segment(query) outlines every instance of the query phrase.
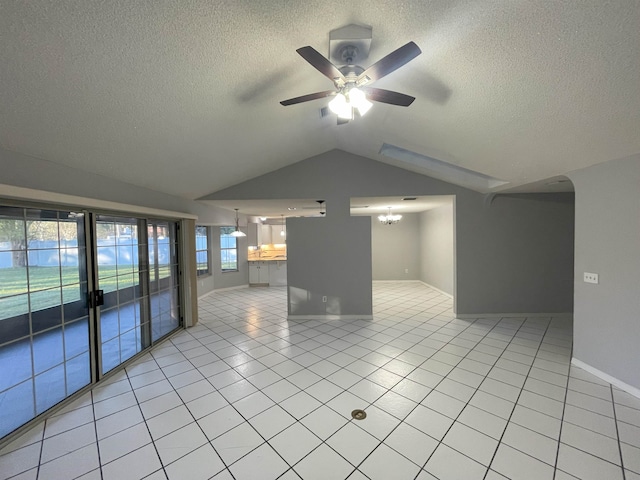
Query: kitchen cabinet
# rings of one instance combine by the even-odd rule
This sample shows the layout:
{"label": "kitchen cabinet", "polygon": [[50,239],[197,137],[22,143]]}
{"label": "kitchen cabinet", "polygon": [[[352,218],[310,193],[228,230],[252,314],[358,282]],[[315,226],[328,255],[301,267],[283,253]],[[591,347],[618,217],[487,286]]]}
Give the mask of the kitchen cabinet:
{"label": "kitchen cabinet", "polygon": [[[284,227],[281,225],[271,225],[271,235],[272,243],[277,244],[281,244],[286,243],[286,224]],[[284,230],[285,234],[283,237],[281,234],[282,230],[283,232]]]}
{"label": "kitchen cabinet", "polygon": [[278,226],[278,230],[277,237],[272,237],[271,230],[272,225],[262,225],[258,223],[250,223],[248,227],[247,239],[250,246],[255,247],[262,245],[267,245],[271,243],[277,243],[271,238],[278,240],[280,237],[280,230]]}
{"label": "kitchen cabinet", "polygon": [[249,262],[249,285],[272,286],[287,286],[287,278],[286,261],[282,260],[283,261],[253,261]]}
{"label": "kitchen cabinet", "polygon": [[261,225],[260,232],[261,230],[259,241],[260,239],[260,245],[265,245],[273,243],[272,238],[271,225]]}
{"label": "kitchen cabinet", "polygon": [[273,261],[269,263],[269,286],[287,286],[287,274],[286,265],[287,265],[285,261]]}
{"label": "kitchen cabinet", "polygon": [[269,266],[268,262],[249,262],[249,285],[269,285]]}
{"label": "kitchen cabinet", "polygon": [[247,238],[249,246],[256,246],[260,245],[259,241],[260,233],[260,229],[261,225],[256,223],[248,223],[248,227]]}

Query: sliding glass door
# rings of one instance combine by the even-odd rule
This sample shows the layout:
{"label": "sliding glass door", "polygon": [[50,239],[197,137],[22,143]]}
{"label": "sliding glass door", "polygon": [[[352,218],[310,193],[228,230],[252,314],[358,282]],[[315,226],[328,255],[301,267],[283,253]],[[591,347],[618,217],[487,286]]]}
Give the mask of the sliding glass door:
{"label": "sliding glass door", "polygon": [[99,306],[99,324],[101,351],[101,374],[105,374],[141,351],[150,345],[149,326],[149,316],[145,315],[148,303],[148,289],[146,285],[148,274],[146,255],[146,239],[144,225],[145,221],[141,219],[101,215],[97,215],[95,226],[97,289],[102,292]]}
{"label": "sliding glass door", "polygon": [[128,360],[180,326],[180,309],[178,251],[179,222],[93,213],[16,207],[0,205],[0,439]]}
{"label": "sliding glass door", "polygon": [[180,322],[179,287],[178,252],[178,244],[177,240],[178,224],[174,222],[150,220],[148,224],[149,252],[149,267],[152,337],[154,342],[177,328]]}
{"label": "sliding glass door", "polygon": [[91,382],[89,311],[87,303],[87,280],[84,213],[8,207],[0,207],[0,438],[25,423]]}

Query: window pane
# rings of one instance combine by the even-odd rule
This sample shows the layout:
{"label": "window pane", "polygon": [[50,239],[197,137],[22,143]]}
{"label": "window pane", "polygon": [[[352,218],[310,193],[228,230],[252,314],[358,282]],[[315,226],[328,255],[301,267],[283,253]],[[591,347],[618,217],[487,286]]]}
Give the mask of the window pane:
{"label": "window pane", "polygon": [[209,274],[209,242],[208,238],[209,232],[209,227],[203,226],[196,226],[196,253],[197,275],[204,275]]}

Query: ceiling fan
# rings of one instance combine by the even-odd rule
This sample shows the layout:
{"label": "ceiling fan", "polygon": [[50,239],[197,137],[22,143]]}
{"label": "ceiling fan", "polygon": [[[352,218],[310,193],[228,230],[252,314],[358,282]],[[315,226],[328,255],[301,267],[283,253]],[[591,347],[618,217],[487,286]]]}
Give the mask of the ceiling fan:
{"label": "ceiling fan", "polygon": [[279,102],[284,106],[292,105],[327,97],[334,97],[329,103],[329,109],[338,115],[338,124],[345,124],[354,117],[355,111],[361,116],[365,114],[372,105],[370,101],[375,101],[405,107],[411,104],[416,98],[405,94],[368,86],[373,82],[391,73],[407,63],[420,54],[421,50],[415,43],[411,41],[384,57],[373,65],[365,69],[355,63],[358,53],[358,47],[351,45],[345,45],[340,52],[340,57],[347,63],[341,67],[337,67],[311,46],[302,47],[296,50],[305,60],[334,83],[335,89],[309,94]]}

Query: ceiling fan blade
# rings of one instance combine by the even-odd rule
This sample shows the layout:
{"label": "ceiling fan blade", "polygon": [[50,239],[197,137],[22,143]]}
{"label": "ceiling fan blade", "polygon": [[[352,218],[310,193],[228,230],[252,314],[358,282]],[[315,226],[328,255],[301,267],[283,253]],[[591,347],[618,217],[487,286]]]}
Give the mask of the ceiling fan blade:
{"label": "ceiling fan blade", "polygon": [[319,92],[305,95],[285,100],[280,102],[281,105],[285,106],[297,104],[330,96],[335,95],[336,91],[334,90],[326,90],[328,91]]}
{"label": "ceiling fan blade", "polygon": [[337,78],[345,82],[345,78],[338,68],[316,50],[310,46],[306,46],[297,49],[296,51],[310,64],[324,75],[335,83]]}
{"label": "ceiling fan blade", "polygon": [[356,81],[357,85],[363,85],[377,80],[393,72],[410,61],[421,53],[420,48],[412,41],[411,41],[386,56],[368,68],[362,73],[358,77]]}
{"label": "ceiling fan blade", "polygon": [[406,107],[412,104],[415,99],[416,98],[411,96],[397,92],[377,88],[369,87],[363,87],[362,89],[369,100],[393,105]]}

